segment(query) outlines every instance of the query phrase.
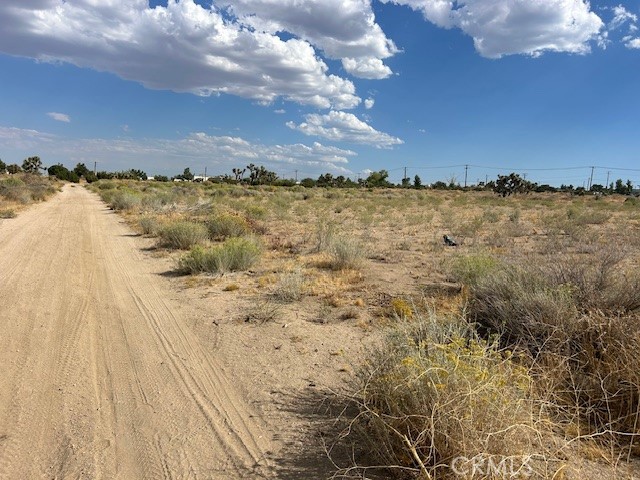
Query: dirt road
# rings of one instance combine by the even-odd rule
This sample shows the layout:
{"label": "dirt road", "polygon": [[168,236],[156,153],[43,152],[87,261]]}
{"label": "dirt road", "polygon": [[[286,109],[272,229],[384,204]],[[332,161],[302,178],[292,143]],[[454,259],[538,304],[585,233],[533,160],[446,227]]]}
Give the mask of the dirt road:
{"label": "dirt road", "polygon": [[133,246],[130,231],[96,197],[79,186],[67,186],[56,197],[0,225],[0,479],[63,478],[143,479],[148,478],[197,479],[270,478],[272,470],[268,460],[270,444],[266,426],[227,379],[214,355],[201,346],[178,314],[161,278],[151,271],[141,252]]}

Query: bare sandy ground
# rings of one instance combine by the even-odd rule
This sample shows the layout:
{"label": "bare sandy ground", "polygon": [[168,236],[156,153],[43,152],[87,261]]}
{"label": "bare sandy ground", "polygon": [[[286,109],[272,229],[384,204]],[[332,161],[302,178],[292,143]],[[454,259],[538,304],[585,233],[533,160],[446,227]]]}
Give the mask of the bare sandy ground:
{"label": "bare sandy ground", "polygon": [[230,379],[215,352],[206,349],[179,312],[184,309],[166,287],[168,281],[154,271],[154,264],[135,246],[132,232],[94,196],[81,187],[66,186],[56,197],[0,224],[0,469],[0,479],[119,478],[123,479],[164,478],[270,478],[278,475],[269,454],[277,445],[260,409],[255,409]]}

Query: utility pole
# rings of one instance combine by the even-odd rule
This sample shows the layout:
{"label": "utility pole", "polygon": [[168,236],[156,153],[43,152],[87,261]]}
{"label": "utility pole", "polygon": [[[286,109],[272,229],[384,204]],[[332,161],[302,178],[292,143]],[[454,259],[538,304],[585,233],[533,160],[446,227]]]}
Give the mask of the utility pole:
{"label": "utility pole", "polygon": [[467,187],[467,183],[468,169],[469,165],[465,165],[465,172],[464,185],[465,189]]}
{"label": "utility pole", "polygon": [[407,175],[407,168],[405,165],[404,170],[404,174],[403,181],[404,179],[406,183]]}
{"label": "utility pole", "polygon": [[298,171],[296,168],[295,173],[295,181],[297,184],[298,180]]}
{"label": "utility pole", "polygon": [[207,181],[207,166],[205,166],[204,171],[204,181]]}
{"label": "utility pole", "polygon": [[591,173],[588,185],[588,190],[590,191],[592,186],[594,171],[595,167],[593,165],[591,168]]}
{"label": "utility pole", "polygon": [[609,184],[610,174],[612,172],[608,171],[607,172],[607,179],[605,187],[607,189],[609,188]]}
{"label": "utility pole", "polygon": [[97,171],[97,161],[94,161],[94,175],[96,175]]}

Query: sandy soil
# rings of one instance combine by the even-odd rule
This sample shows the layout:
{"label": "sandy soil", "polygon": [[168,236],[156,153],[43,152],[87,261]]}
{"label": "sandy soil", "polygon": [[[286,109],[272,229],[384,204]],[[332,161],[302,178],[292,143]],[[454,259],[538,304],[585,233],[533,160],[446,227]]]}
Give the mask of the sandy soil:
{"label": "sandy soil", "polygon": [[357,328],[333,329],[329,338],[313,333],[313,325],[300,319],[263,326],[244,324],[237,318],[242,306],[231,296],[215,302],[200,290],[181,289],[184,280],[172,276],[168,259],[155,258],[143,249],[145,240],[137,236],[93,194],[78,186],[67,185],[59,195],[0,225],[0,479],[48,478],[197,479],[268,478],[323,478],[332,470],[317,434],[327,418],[318,406],[322,399],[321,389],[340,385],[340,372],[349,371],[349,351],[357,352],[364,333]]}

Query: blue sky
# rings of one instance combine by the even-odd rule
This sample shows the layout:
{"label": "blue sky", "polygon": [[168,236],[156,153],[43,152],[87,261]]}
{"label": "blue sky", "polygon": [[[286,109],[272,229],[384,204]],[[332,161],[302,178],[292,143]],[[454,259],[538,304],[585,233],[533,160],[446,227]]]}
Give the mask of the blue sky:
{"label": "blue sky", "polygon": [[397,182],[405,171],[426,181],[463,179],[468,164],[468,184],[514,170],[542,183],[587,184],[594,165],[594,184],[623,177],[640,184],[640,94],[640,7],[637,2],[585,2],[581,0],[219,0],[208,1],[82,0],[2,0],[0,14],[0,158],[7,163],[21,163],[26,156],[39,155],[47,166],[59,162],[71,167],[80,161],[104,171],[139,168],[150,174],[178,174],[187,166],[194,172],[225,173],[251,163],[262,164],[286,177],[316,176],[325,172],[357,178],[372,170],[387,169]]}

